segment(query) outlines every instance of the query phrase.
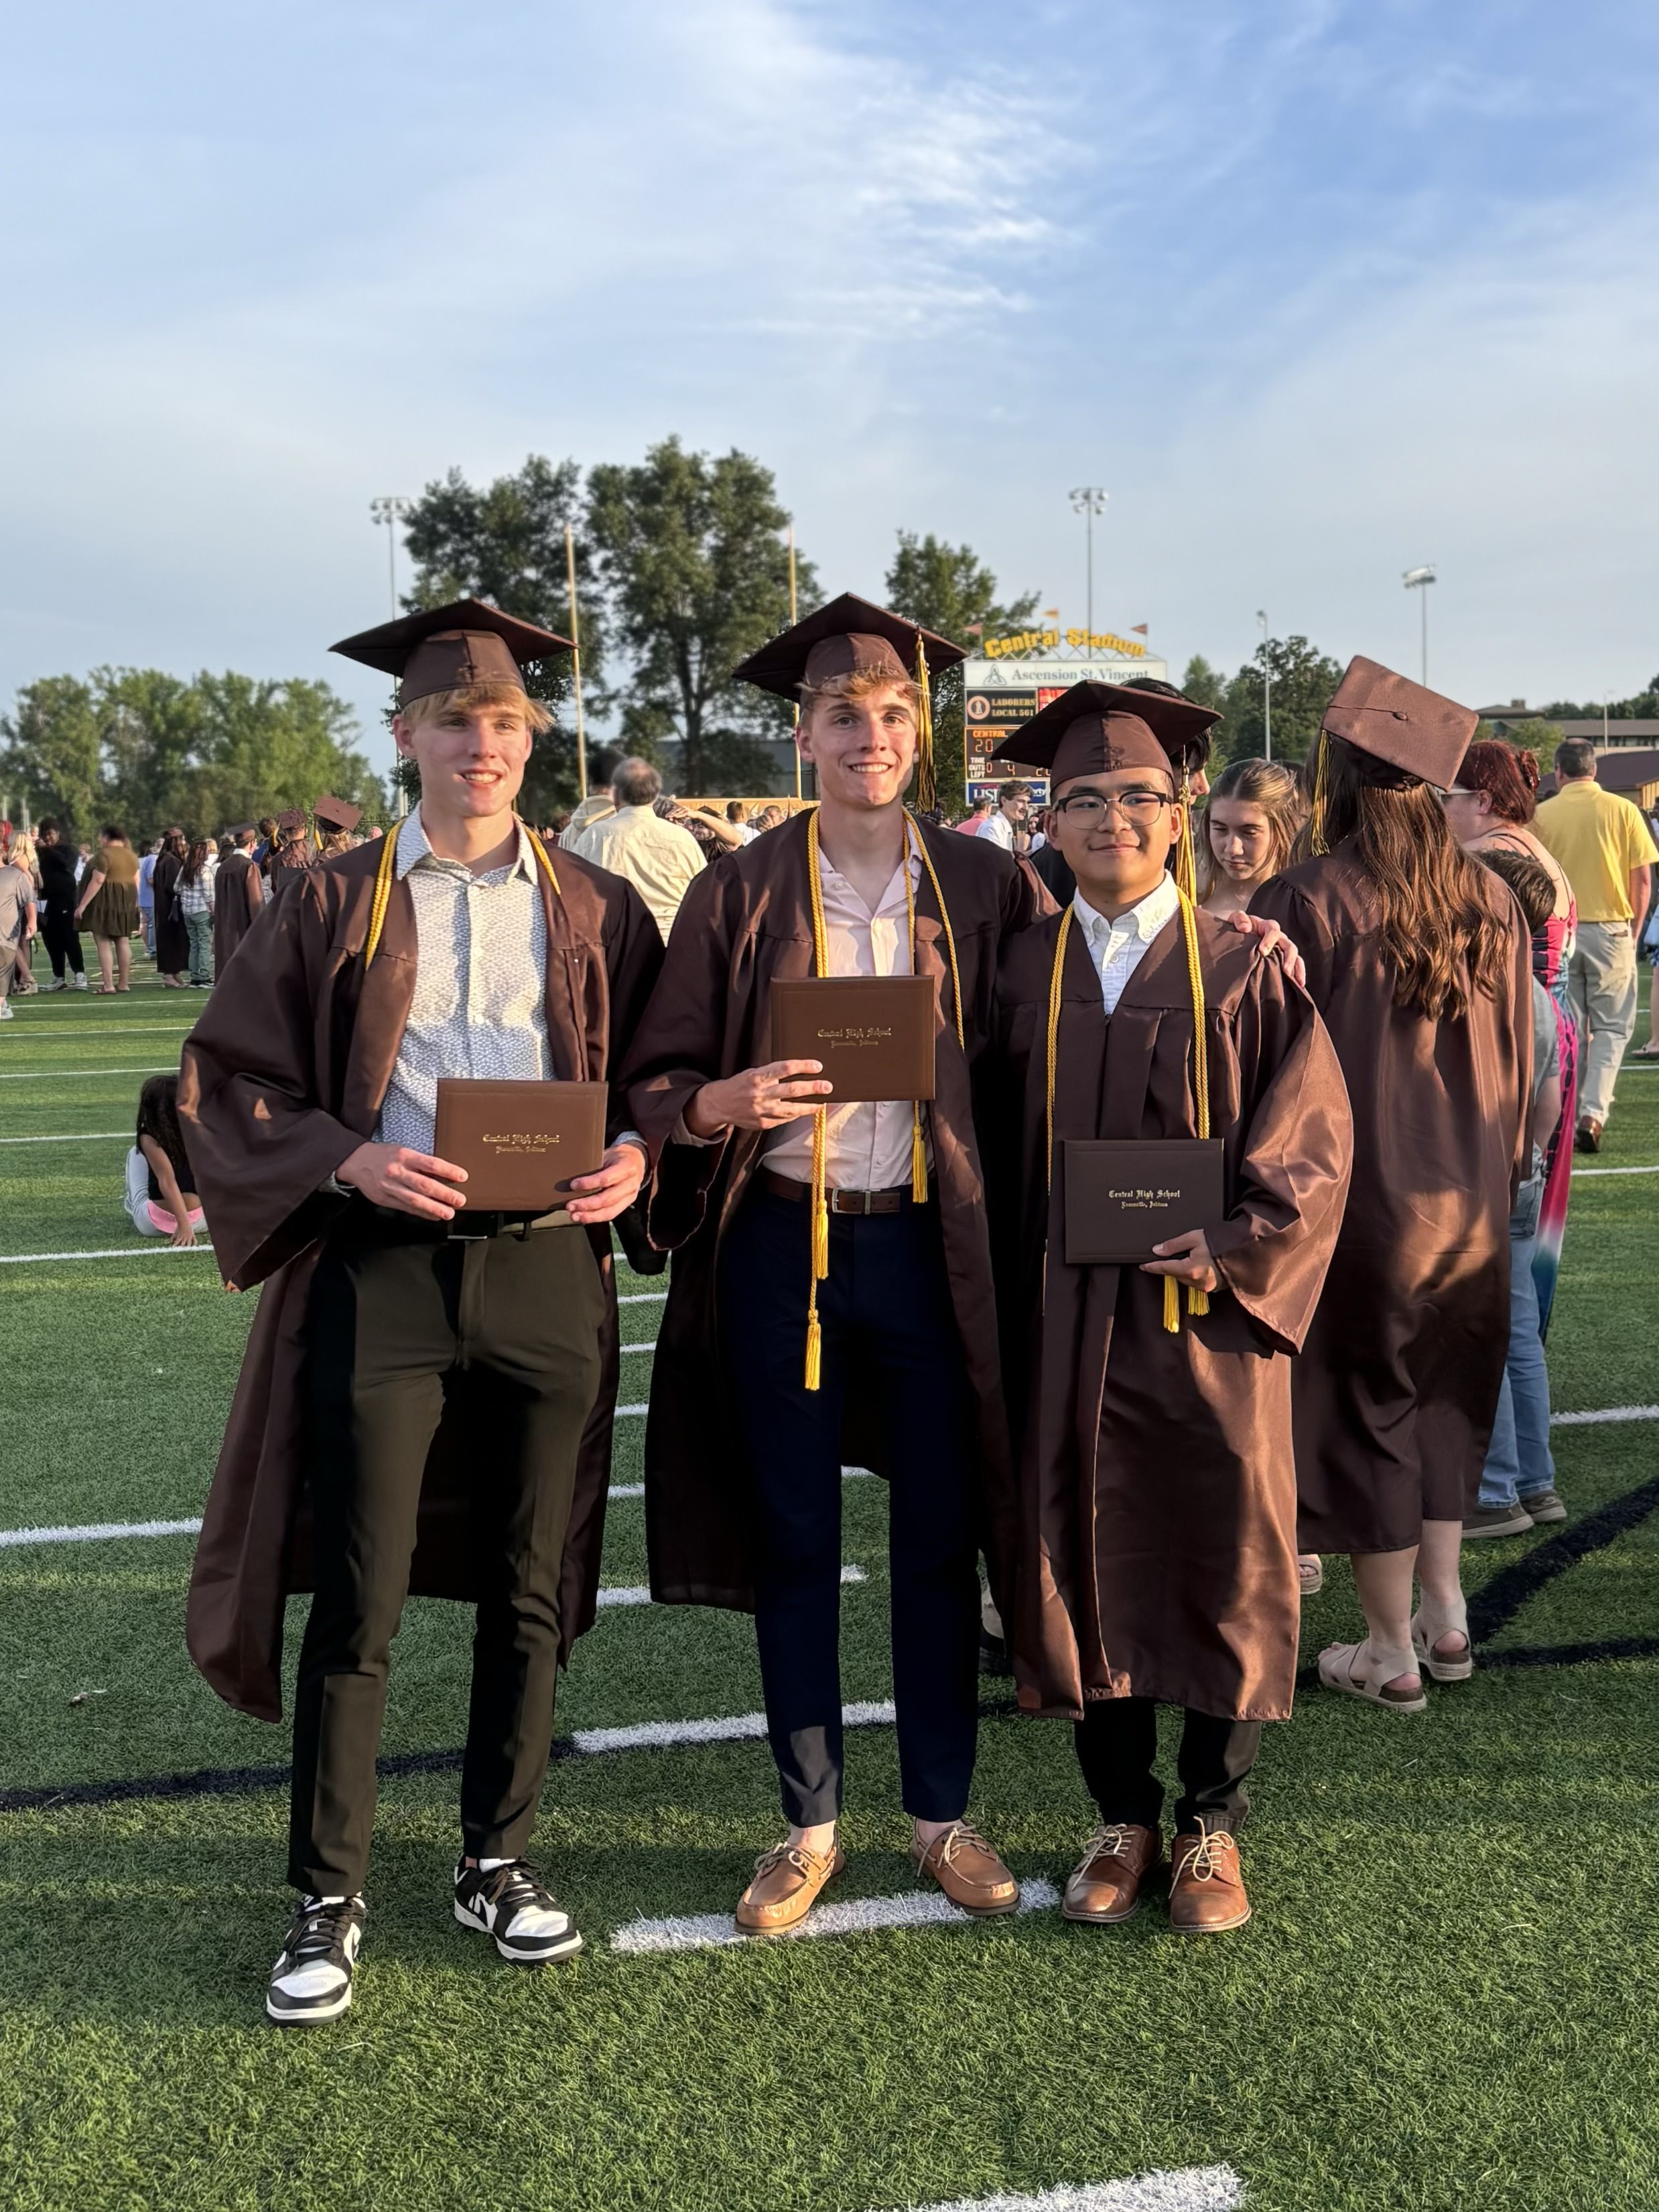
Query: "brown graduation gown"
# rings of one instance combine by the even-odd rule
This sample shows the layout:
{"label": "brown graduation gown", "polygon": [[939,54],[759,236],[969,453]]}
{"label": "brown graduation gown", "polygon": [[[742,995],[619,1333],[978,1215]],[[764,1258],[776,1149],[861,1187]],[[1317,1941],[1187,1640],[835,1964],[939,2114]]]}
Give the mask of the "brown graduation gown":
{"label": "brown graduation gown", "polygon": [[213,933],[216,979],[222,975],[227,962],[244,938],[266,899],[264,879],[250,853],[238,849],[221,865],[216,878]]}
{"label": "brown graduation gown", "polygon": [[[653,1244],[676,1254],[657,1347],[646,1445],[646,1498],[651,1584],[657,1601],[753,1609],[748,1467],[732,1386],[724,1371],[714,1297],[719,1247],[762,1154],[762,1132],[735,1132],[725,1144],[700,1147],[669,1142],[674,1124],[697,1087],[769,1060],[771,983],[814,972],[805,815],[711,866],[692,885],[678,915],[661,976],[623,1071],[633,1124],[649,1141],[658,1166],[647,1222]],[[957,1046],[949,966],[938,903],[925,869],[916,891],[916,971],[937,979],[935,1101],[923,1109],[934,1155],[935,1185],[951,1296],[975,1402],[988,1555],[995,1577],[1011,1553],[1012,1491],[981,1167],[972,1111],[974,1074],[988,1037],[998,948],[1043,908],[1047,897],[1025,866],[985,841],[970,841],[923,823],[919,829],[942,886],[960,968],[966,1053]],[[881,1470],[884,1458],[878,1409],[853,1389],[848,1393],[844,1457]],[[807,1283],[803,1279],[801,1330],[805,1347]]]}
{"label": "brown graduation gown", "polygon": [[[373,1135],[413,998],[417,945],[414,906],[406,882],[393,885],[377,957],[365,974],[363,958],[380,845],[376,842],[312,870],[282,897],[237,952],[234,990],[214,994],[184,1048],[178,1107],[222,1275],[233,1289],[264,1284],[197,1548],[188,1604],[187,1639],[194,1663],[226,1701],[263,1719],[281,1718],[279,1676],[285,1595],[310,1587],[309,1507],[304,1497],[303,1331],[310,1280],[326,1232],[349,1203],[319,1188],[356,1146]],[[646,907],[626,882],[562,853],[556,860],[561,896],[541,884],[548,924],[546,1016],[553,1070],[561,1079],[605,1079],[633,1030],[660,963],[660,938]],[[593,1619],[619,1359],[609,1228],[589,1231],[607,1289],[602,1388],[582,1442],[560,1595],[565,1655]],[[464,1466],[447,1419],[441,1425],[425,1472],[410,1587],[413,1594],[471,1599]],[[611,1133],[625,1126],[619,1092],[612,1099]]]}
{"label": "brown graduation gown", "polygon": [[1514,900],[1496,878],[1483,887],[1514,928],[1513,961],[1495,1000],[1474,992],[1468,1015],[1437,1023],[1394,1002],[1394,973],[1379,950],[1376,897],[1362,872],[1341,849],[1297,865],[1257,892],[1251,910],[1278,921],[1306,959],[1308,989],[1328,1025],[1353,1098],[1357,1172],[1321,1308],[1295,1372],[1293,1398],[1303,1548],[1366,1553],[1405,1549],[1419,1542],[1423,1519],[1461,1520],[1473,1509],[1500,1390],[1510,1328],[1508,1218],[1524,1143],[1531,1039],[1529,942]]}
{"label": "brown graduation gown", "polygon": [[1020,1561],[1010,1641],[1022,1708],[1079,1716],[1085,1699],[1145,1696],[1237,1719],[1282,1719],[1291,1707],[1298,1620],[1294,1475],[1290,1449],[1290,1368],[1313,1315],[1340,1223],[1351,1160],[1351,1122],[1344,1084],[1330,1042],[1306,996],[1238,933],[1200,914],[1212,1135],[1224,1139],[1228,1216],[1206,1228],[1224,1282],[1198,1320],[1184,1310],[1178,1334],[1163,1328],[1163,1280],[1131,1267],[1068,1266],[1064,1261],[1064,1139],[1192,1137],[1191,1002],[1182,932],[1174,920],[1152,941],[1108,1020],[1096,969],[1075,922],[1065,951],[1058,1036],[1053,1192],[1045,1191],[1047,1025],[1057,917],[1028,932],[1005,955],[998,988],[997,1051],[985,1140],[1011,1153],[1009,1182],[994,1191],[1007,1376],[1020,1462]]}

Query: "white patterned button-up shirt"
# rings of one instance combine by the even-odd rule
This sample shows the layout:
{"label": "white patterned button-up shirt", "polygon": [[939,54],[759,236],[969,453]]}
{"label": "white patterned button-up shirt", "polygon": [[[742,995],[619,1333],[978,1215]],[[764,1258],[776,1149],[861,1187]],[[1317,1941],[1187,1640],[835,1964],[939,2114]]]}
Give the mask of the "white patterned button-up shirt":
{"label": "white patterned button-up shirt", "polygon": [[521,824],[514,861],[478,877],[464,863],[436,856],[425,837],[418,808],[406,818],[398,836],[394,874],[408,883],[416,919],[417,965],[412,1002],[374,1139],[432,1152],[438,1078],[550,1079],[553,1073],[544,1010],[548,939],[535,855]]}
{"label": "white patterned button-up shirt", "polygon": [[1179,911],[1179,898],[1173,879],[1166,873],[1158,886],[1115,920],[1109,921],[1088,904],[1079,890],[1074,896],[1073,907],[1101,983],[1104,1009],[1109,1017],[1115,1011],[1125,988],[1156,936]]}

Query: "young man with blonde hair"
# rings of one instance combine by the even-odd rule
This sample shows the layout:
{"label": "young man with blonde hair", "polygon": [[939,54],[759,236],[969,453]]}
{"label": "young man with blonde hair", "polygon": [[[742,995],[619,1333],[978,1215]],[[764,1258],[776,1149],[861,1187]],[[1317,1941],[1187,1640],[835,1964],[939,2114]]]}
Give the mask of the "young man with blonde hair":
{"label": "young man with blonde hair", "polygon": [[521,665],[568,648],[562,639],[468,600],[349,638],[334,649],[400,678],[394,739],[419,773],[421,799],[394,833],[309,868],[236,950],[234,990],[216,994],[185,1046],[178,1107],[229,1286],[264,1285],[195,1559],[187,1626],[192,1658],[222,1698],[258,1717],[277,1720],[283,1599],[294,1589],[315,1589],[296,1679],[289,1879],[301,1895],[266,1993],[272,2021],[305,2026],[337,2018],[352,2002],[392,1640],[407,1592],[467,1599],[477,1611],[453,1913],[511,1961],[537,1965],[579,1949],[581,1938],[525,1857],[550,1752],[556,1668],[593,1616],[619,1358],[608,1226],[639,1192],[645,1154],[612,1103],[604,1164],[564,1206],[536,1218],[468,1208],[464,1169],[434,1154],[436,1085],[446,1077],[605,1081],[629,1039],[661,958],[656,927],[631,885],[563,852],[554,860],[514,811],[533,738],[547,711],[526,695]]}
{"label": "young man with blonde hair", "polygon": [[[739,1927],[763,1935],[798,1924],[843,1863],[835,1830],[843,1792],[838,1644],[842,1463],[870,1465],[890,1478],[894,1689],[902,1793],[918,1869],[969,1911],[1002,1914],[1018,1903],[1014,1877],[966,1819],[975,1753],[980,1547],[1001,1573],[1011,1494],[981,1171],[970,1105],[999,946],[1040,912],[1043,894],[1011,854],[936,830],[904,804],[921,755],[918,805],[933,801],[926,738],[926,678],[963,658],[956,647],[848,594],[771,641],[736,673],[800,708],[799,750],[817,772],[820,805],[700,874],[682,906],[662,975],[625,1071],[630,1112],[656,1162],[648,1232],[676,1257],[655,1364],[645,1458],[652,1589],[659,1601],[753,1609],[787,1837],[763,1856],[737,1909]],[[812,1120],[827,1087],[816,1060],[778,1060],[769,1041],[774,985],[811,975],[931,977],[936,1084],[931,1102],[830,1106],[817,1133]],[[814,1193],[825,1188],[827,1274],[815,1265]]]}

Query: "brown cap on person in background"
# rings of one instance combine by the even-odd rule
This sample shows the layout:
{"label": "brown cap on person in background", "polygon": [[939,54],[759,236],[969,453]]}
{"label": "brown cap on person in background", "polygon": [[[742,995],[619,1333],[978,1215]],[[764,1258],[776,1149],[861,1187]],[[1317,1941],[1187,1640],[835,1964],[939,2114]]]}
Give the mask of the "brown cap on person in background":
{"label": "brown cap on person in background", "polygon": [[1368,659],[1358,655],[1352,659],[1323,718],[1322,730],[1368,757],[1360,771],[1376,782],[1398,785],[1419,781],[1443,789],[1451,786],[1480,719],[1476,713]]}
{"label": "brown cap on person in background", "polygon": [[356,829],[362,818],[362,810],[350,803],[325,793],[313,802],[313,813],[319,826],[329,831],[350,832]]}

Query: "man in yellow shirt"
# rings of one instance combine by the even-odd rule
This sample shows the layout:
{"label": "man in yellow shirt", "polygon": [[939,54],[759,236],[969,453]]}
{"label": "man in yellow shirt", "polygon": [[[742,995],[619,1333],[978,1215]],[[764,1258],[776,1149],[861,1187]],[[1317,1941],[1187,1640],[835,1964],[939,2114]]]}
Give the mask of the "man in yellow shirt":
{"label": "man in yellow shirt", "polygon": [[1611,1110],[1617,1073],[1634,1025],[1637,1003],[1636,938],[1647,907],[1650,866],[1659,855],[1642,814],[1632,802],[1598,787],[1595,745],[1585,739],[1566,739],[1555,750],[1558,793],[1539,808],[1533,827],[1568,878],[1577,904],[1577,937],[1569,967],[1569,996],[1579,1034],[1582,1054],[1576,1150],[1596,1152]]}

